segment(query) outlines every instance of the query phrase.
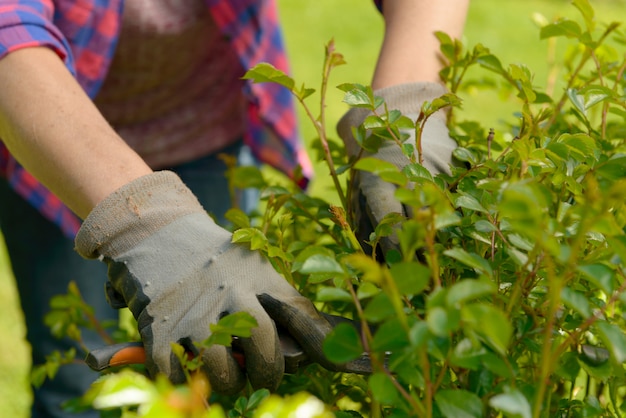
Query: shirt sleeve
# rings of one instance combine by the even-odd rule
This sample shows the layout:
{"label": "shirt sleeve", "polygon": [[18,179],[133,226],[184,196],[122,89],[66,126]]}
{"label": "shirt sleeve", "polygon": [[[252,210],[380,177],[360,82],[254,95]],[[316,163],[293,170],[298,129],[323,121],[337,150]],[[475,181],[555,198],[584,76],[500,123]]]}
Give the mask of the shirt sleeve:
{"label": "shirt sleeve", "polygon": [[0,7],[0,60],[9,53],[24,48],[38,46],[49,47],[63,60],[70,71],[74,73],[73,60],[70,47],[67,41],[60,31],[53,23],[54,7],[51,0],[2,0]]}

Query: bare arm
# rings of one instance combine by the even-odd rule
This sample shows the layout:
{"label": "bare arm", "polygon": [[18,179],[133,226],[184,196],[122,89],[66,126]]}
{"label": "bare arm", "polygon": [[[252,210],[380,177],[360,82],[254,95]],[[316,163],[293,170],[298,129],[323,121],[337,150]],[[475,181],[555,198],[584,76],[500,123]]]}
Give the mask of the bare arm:
{"label": "bare arm", "polygon": [[115,133],[53,51],[42,47],[20,49],[9,54],[0,61],[0,137],[14,157],[30,172],[82,218],[86,217],[96,204],[122,185],[152,171],[136,153]]}
{"label": "bare arm", "polygon": [[459,38],[462,33],[470,0],[388,0],[383,3],[383,13],[385,21],[385,34],[381,51],[372,83],[374,90],[397,84],[422,81],[433,82],[441,82],[438,73],[442,68],[439,56],[439,43],[434,35],[434,31],[444,31],[454,38]]}

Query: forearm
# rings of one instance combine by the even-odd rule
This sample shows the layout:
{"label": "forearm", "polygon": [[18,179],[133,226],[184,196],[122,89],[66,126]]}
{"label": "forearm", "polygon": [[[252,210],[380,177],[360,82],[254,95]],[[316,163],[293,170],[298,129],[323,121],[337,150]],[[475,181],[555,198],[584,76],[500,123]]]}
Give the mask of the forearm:
{"label": "forearm", "polygon": [[398,84],[423,81],[434,82],[441,82],[438,73],[442,67],[439,52],[439,43],[433,32],[440,31],[444,32],[455,38],[459,38],[462,33],[469,4],[469,0],[388,0],[383,3],[383,13],[385,21],[385,31],[383,43],[372,83],[374,90]]}
{"label": "forearm", "polygon": [[25,48],[9,54],[0,62],[0,137],[11,153],[25,168],[54,193],[80,217],[84,219],[94,206],[119,187],[152,171],[141,158],[115,133],[57,56],[48,48]]}

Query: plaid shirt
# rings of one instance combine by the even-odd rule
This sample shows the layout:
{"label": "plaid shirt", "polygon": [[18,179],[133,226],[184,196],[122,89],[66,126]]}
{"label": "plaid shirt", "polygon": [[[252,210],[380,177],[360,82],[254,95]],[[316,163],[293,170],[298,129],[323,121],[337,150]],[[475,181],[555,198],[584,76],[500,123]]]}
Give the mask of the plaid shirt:
{"label": "plaid shirt", "polygon": [[[90,97],[95,97],[104,80],[114,52],[121,23],[123,0],[2,0],[0,4],[0,58],[13,51],[30,46],[45,46],[54,50]],[[299,164],[308,176],[311,172],[310,163],[299,140],[291,95],[288,90],[272,83],[254,84],[248,83],[244,93],[248,99],[248,131],[244,138],[259,159],[292,175]],[[243,68],[247,69],[261,62],[268,62],[287,73],[288,67],[274,0],[240,0],[235,2],[219,0],[206,0],[206,4],[219,28],[230,40],[241,61]],[[54,195],[41,184],[12,157],[0,141],[0,175],[6,177],[14,190],[33,205],[46,217],[58,225],[67,236],[73,238],[80,225],[80,220]]]}

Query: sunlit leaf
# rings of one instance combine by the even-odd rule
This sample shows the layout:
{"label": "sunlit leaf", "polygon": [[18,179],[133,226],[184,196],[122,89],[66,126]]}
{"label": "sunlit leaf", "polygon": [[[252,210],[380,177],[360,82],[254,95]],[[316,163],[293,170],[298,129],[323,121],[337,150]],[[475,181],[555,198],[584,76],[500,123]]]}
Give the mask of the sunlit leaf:
{"label": "sunlit leaf", "polygon": [[255,228],[241,228],[234,232],[232,238],[232,243],[243,243],[247,242],[250,243],[250,249],[253,250],[264,249],[267,242],[267,237],[259,230]]}
{"label": "sunlit leaf", "polygon": [[582,31],[579,25],[574,21],[568,19],[564,19],[555,23],[549,24],[541,28],[540,33],[540,38],[543,39],[559,36],[564,36],[570,38],[580,38]]}
{"label": "sunlit leaf", "polygon": [[242,78],[251,80],[256,83],[271,82],[277,83],[291,90],[294,88],[294,80],[283,72],[272,65],[268,63],[259,63],[251,69],[247,71]]}

